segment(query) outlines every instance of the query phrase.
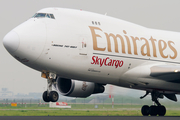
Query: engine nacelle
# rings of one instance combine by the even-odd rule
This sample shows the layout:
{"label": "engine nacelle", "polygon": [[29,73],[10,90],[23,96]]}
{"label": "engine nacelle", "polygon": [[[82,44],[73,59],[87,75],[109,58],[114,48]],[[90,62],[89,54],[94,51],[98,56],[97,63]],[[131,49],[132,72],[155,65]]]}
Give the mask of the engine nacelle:
{"label": "engine nacelle", "polygon": [[103,93],[105,89],[104,86],[99,84],[90,82],[86,82],[74,80],[62,78],[57,78],[55,87],[60,94],[65,96],[74,97],[79,97],[84,98],[90,96],[91,94],[102,93]]}

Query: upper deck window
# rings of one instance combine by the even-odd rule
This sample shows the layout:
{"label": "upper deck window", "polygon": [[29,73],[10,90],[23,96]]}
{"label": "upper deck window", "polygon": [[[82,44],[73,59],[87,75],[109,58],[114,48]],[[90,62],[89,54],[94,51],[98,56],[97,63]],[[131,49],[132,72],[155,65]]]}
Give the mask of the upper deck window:
{"label": "upper deck window", "polygon": [[49,18],[55,19],[55,18],[53,14],[43,13],[37,13],[32,17],[37,18],[46,18],[44,17]]}

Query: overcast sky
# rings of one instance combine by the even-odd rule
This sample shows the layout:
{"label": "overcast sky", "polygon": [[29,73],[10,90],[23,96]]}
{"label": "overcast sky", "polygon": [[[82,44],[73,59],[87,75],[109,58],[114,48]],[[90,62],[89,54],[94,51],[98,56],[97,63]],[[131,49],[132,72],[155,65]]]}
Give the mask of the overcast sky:
{"label": "overcast sky", "polygon": [[[180,0],[0,0],[0,41],[1,39],[0,46],[0,53],[1,57],[0,62],[0,73],[1,77],[0,80],[0,89],[4,87],[15,93],[24,93],[26,94],[30,92],[43,92],[46,88],[46,80],[41,77],[41,73],[33,70],[23,65],[17,61],[7,52],[2,44],[3,37],[11,30],[15,27],[28,19],[32,16],[39,10],[43,8],[50,7],[57,7],[77,9],[82,9],[86,11],[89,11],[98,13],[103,14],[107,13],[107,15],[121,19],[141,25],[146,27],[159,29],[180,32],[180,13],[179,15],[180,9]],[[125,89],[121,89],[121,93],[141,93],[138,91],[134,91]]]}

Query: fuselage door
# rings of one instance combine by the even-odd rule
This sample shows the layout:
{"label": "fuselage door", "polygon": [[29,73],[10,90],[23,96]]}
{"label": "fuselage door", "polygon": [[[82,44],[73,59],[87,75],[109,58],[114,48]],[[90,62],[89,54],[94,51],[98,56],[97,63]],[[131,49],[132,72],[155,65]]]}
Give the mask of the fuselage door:
{"label": "fuselage door", "polygon": [[87,38],[86,37],[82,37],[82,35],[79,39],[79,55],[87,55],[88,47]]}

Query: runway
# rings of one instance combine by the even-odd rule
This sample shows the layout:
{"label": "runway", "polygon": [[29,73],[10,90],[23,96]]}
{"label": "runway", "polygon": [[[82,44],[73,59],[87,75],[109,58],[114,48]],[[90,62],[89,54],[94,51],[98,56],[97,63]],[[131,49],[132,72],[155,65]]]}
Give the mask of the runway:
{"label": "runway", "polygon": [[59,111],[59,109],[0,109],[0,111],[5,111],[9,110],[14,111],[19,111],[23,110],[30,111],[28,110],[32,111],[30,110],[34,111],[38,111],[51,110],[55,110]]}
{"label": "runway", "polygon": [[101,117],[97,116],[25,116],[27,117],[23,116],[1,116],[0,119],[7,120],[33,120],[31,119],[36,120],[90,120],[94,119],[103,120],[153,120],[151,119],[156,120],[179,120],[180,117],[179,116],[171,117],[167,116],[169,117],[141,117],[131,116],[129,117],[125,116],[127,117],[119,116],[99,116]]}

